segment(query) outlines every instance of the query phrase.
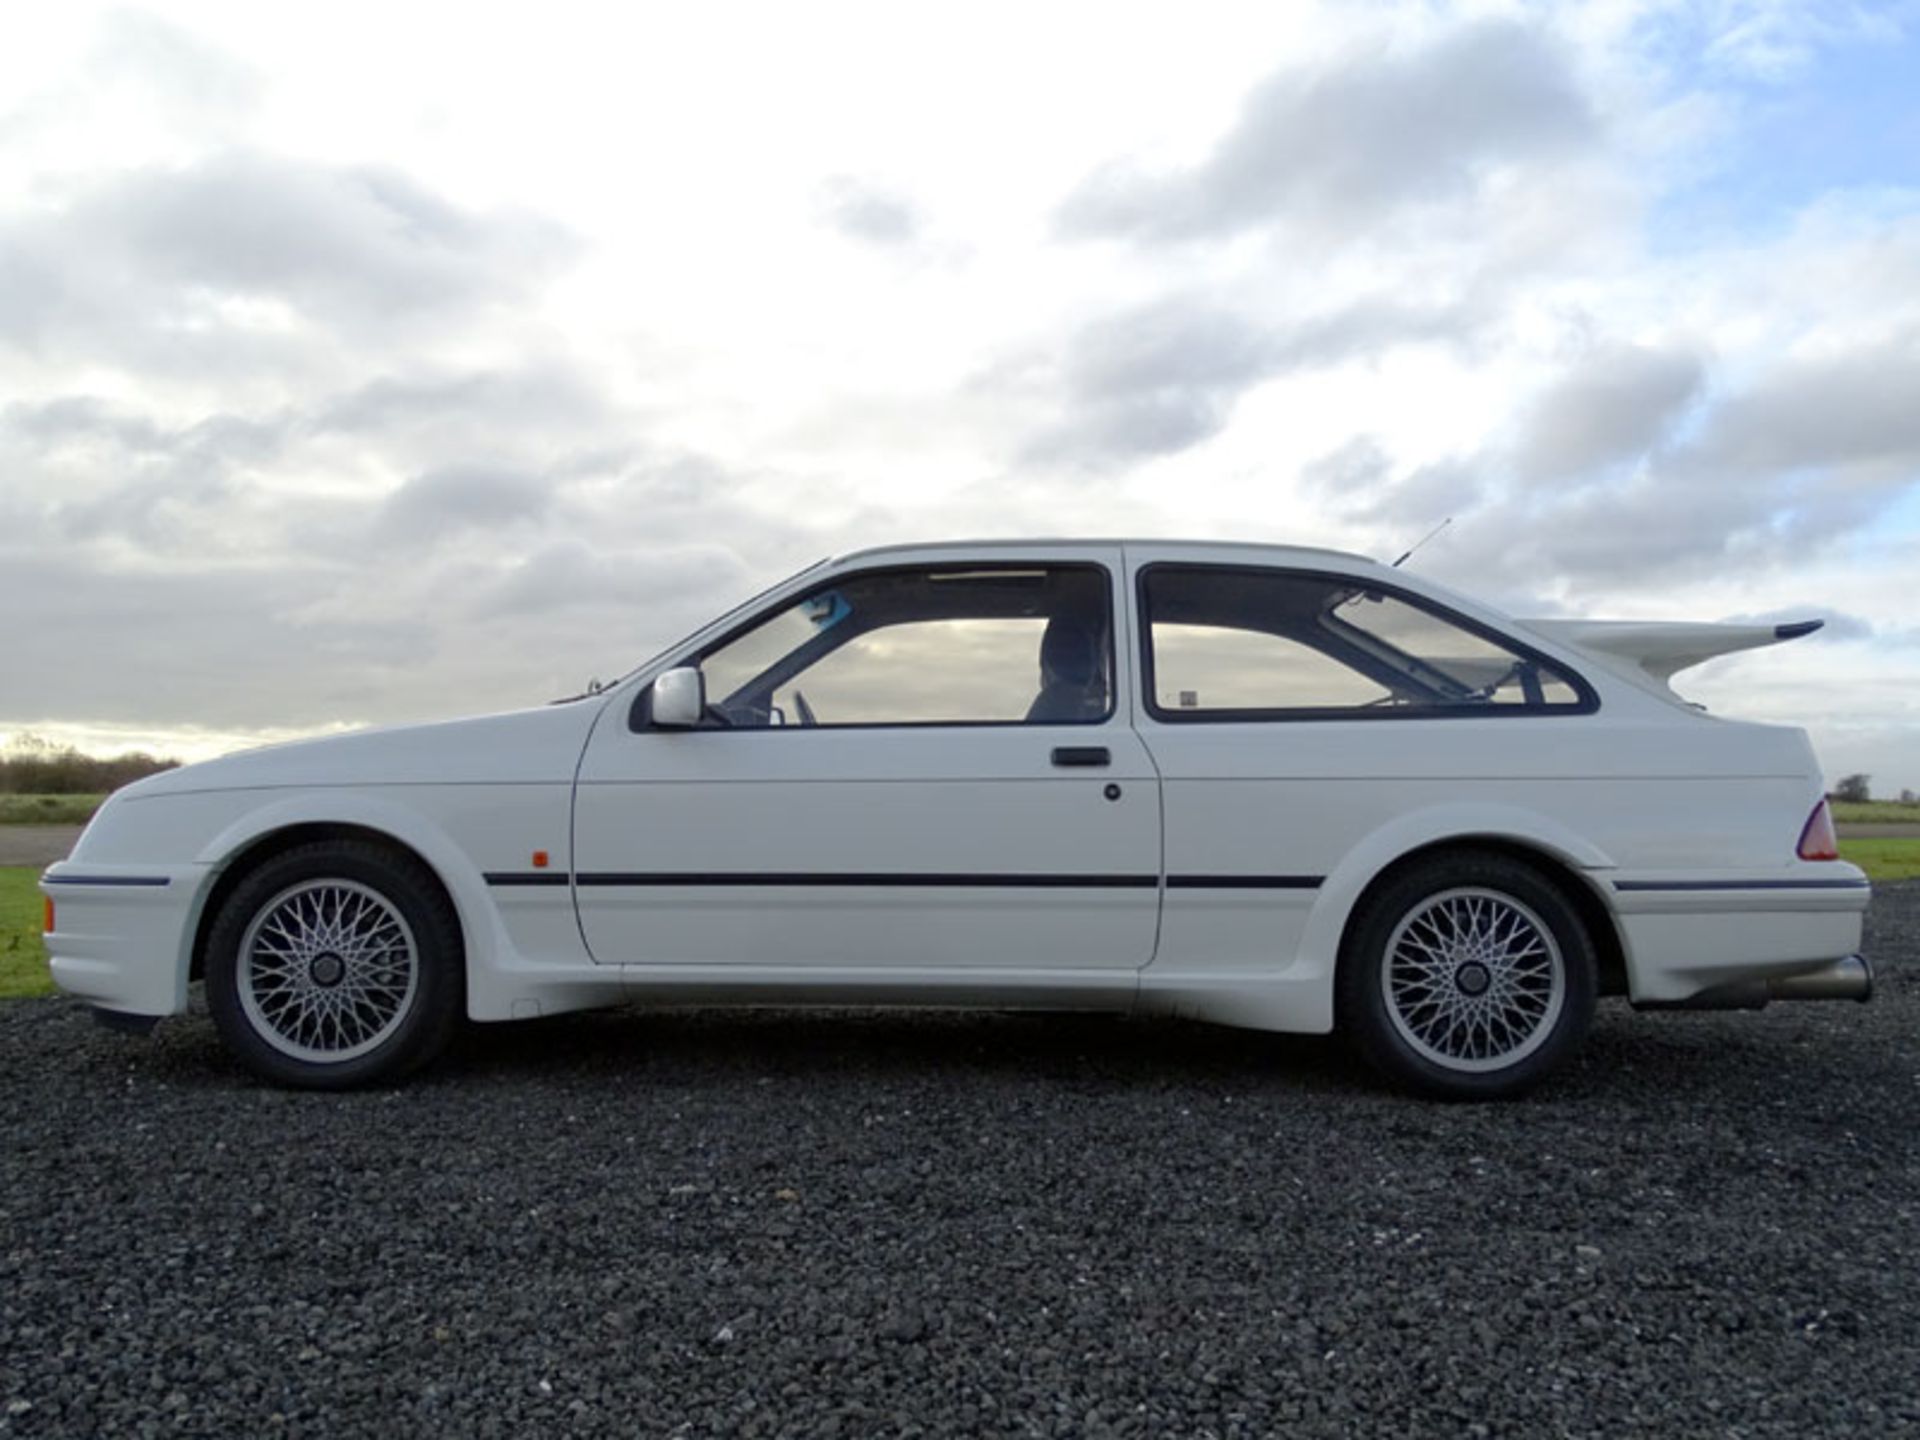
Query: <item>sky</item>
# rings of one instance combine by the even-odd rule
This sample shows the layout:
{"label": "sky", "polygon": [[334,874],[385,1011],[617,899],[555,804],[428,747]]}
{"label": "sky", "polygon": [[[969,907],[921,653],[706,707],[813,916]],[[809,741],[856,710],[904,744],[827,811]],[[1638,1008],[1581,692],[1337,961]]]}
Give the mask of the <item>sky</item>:
{"label": "sky", "polygon": [[824,555],[875,544],[969,536],[1124,533],[1331,545],[1389,559],[1451,516],[1409,566],[1521,615],[1681,619],[1828,618],[1821,636],[1703,666],[1679,685],[1718,713],[1807,726],[1830,776],[1867,771],[1881,796],[1920,782],[1920,18],[1914,3],[1291,3],[860,5],[62,5],[0,9],[0,735],[199,757],[263,740],[533,704],[621,674],[721,610]]}

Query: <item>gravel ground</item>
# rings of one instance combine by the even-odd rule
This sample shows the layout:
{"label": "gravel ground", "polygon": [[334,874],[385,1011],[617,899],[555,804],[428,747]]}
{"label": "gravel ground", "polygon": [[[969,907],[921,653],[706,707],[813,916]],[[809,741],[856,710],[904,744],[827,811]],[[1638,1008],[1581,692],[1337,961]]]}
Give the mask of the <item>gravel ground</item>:
{"label": "gravel ground", "polygon": [[1531,1101],[1496,1107],[1443,1107],[1382,1093],[1333,1044],[1158,1022],[994,1016],[595,1015],[474,1033],[450,1060],[405,1089],[328,1099],[252,1086],[224,1060],[204,1019],[172,1023],[144,1042],[105,1032],[60,1001],[0,1006],[0,1072],[13,1099],[0,1158],[0,1434],[1271,1435],[1827,1435],[1920,1432],[1920,882],[1881,887],[1869,925],[1883,983],[1875,1004],[1777,1006],[1761,1015],[1637,1015],[1607,1004],[1581,1064]]}

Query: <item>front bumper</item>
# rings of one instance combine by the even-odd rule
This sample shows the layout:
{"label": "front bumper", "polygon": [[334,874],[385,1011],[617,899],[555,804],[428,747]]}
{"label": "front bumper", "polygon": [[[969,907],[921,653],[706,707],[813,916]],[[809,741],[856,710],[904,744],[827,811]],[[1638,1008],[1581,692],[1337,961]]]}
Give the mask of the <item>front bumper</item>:
{"label": "front bumper", "polygon": [[55,902],[55,926],[45,937],[53,981],[61,990],[109,1012],[156,1017],[185,1011],[194,926],[208,865],[138,866],[67,860],[50,867],[41,878],[40,889]]}

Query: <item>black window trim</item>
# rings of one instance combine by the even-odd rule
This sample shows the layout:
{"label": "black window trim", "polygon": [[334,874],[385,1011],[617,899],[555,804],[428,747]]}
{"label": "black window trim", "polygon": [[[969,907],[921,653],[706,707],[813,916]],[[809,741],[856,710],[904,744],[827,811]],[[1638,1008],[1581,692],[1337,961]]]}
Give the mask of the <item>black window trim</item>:
{"label": "black window trim", "polygon": [[[1134,582],[1141,701],[1145,713],[1157,722],[1169,724],[1270,723],[1334,720],[1396,721],[1507,718],[1555,718],[1594,714],[1601,708],[1598,693],[1580,671],[1518,639],[1421,594],[1374,577],[1322,569],[1165,559],[1140,566]],[[1570,683],[1579,699],[1570,705],[1479,705],[1400,707],[1345,706],[1168,710],[1158,706],[1152,642],[1153,619],[1148,606],[1147,581],[1157,571],[1197,571],[1324,580],[1352,588],[1389,595],[1552,670]]]}
{"label": "black window trim", "polygon": [[[927,561],[895,563],[836,572],[755,611],[707,643],[672,659],[661,671],[694,665],[783,611],[856,578],[901,574],[1011,573],[1068,570],[1094,571],[1104,579],[1103,596],[1107,610],[1106,658],[1110,682],[1107,709],[1101,717],[1070,721],[982,720],[886,721],[820,724],[815,726],[779,725],[699,728],[701,734],[764,734],[805,730],[826,731],[973,729],[1020,729],[1043,730],[1059,727],[1082,729],[1110,725],[1121,713],[1117,641],[1116,566],[1103,560],[1029,558],[969,561]],[[628,712],[628,729],[635,733],[654,732],[651,715],[652,680],[637,690]]]}

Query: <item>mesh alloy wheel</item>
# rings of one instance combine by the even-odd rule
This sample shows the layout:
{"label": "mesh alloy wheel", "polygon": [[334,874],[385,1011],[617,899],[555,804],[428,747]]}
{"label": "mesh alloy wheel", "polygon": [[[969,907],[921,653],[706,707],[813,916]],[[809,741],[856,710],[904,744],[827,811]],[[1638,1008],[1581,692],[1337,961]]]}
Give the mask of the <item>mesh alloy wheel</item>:
{"label": "mesh alloy wheel", "polygon": [[242,937],[238,961],[238,992],[243,1010],[261,1038],[281,1053],[297,1060],[321,1063],[348,1061],[371,1051],[395,1033],[405,1019],[418,986],[418,951],[411,928],[395,905],[371,887],[350,880],[329,878],[293,885],[262,906]]}
{"label": "mesh alloy wheel", "polygon": [[1431,1097],[1458,1100],[1507,1099],[1523,1094],[1565,1064],[1578,1051],[1593,1018],[1598,989],[1599,963],[1595,937],[1582,913],[1575,877],[1554,875],[1541,861],[1465,846],[1416,856],[1395,867],[1364,894],[1342,939],[1335,994],[1337,1024],[1370,1064],[1403,1087]]}
{"label": "mesh alloy wheel", "polygon": [[316,840],[266,857],[234,877],[209,930],[203,957],[208,1009],[225,1045],[254,1074],[277,1085],[336,1090],[397,1080],[442,1052],[465,1012],[464,942],[457,912],[437,875],[416,857],[373,838],[344,837]]}
{"label": "mesh alloy wheel", "polygon": [[1400,1036],[1417,1054],[1444,1068],[1470,1073],[1493,1072],[1525,1059],[1544,1043],[1560,1016],[1567,992],[1566,965],[1550,927],[1532,909],[1512,896],[1484,888],[1456,888],[1437,893],[1407,913],[1389,935],[1380,977],[1387,1014]]}

